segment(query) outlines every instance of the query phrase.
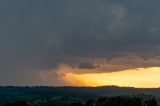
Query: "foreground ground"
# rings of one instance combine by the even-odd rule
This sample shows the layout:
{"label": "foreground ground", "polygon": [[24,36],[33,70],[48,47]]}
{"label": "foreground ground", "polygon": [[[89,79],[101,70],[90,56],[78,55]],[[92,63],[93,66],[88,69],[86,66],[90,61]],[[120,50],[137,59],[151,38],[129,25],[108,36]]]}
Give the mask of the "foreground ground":
{"label": "foreground ground", "polygon": [[144,89],[128,88],[124,88],[112,86],[108,87],[98,87],[94,88],[86,87],[0,87],[0,104],[3,106],[157,106],[160,100],[159,93],[160,95],[160,89]]}

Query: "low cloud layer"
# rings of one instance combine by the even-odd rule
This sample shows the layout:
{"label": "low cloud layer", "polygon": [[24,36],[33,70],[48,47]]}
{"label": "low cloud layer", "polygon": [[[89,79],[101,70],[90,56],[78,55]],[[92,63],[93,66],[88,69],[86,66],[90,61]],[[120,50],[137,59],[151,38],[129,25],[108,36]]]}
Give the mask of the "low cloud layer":
{"label": "low cloud layer", "polygon": [[[30,85],[41,84],[39,77],[33,77],[29,80],[23,76],[37,75],[37,71],[42,70],[47,70],[56,69],[61,64],[67,64],[73,68],[88,69],[93,69],[93,72],[98,72],[94,70],[100,69],[105,72],[116,71],[132,68],[143,67],[149,67],[160,66],[160,60],[159,56],[160,50],[160,17],[159,8],[160,1],[156,0],[155,1],[145,0],[137,0],[131,1],[125,0],[121,1],[117,0],[67,0],[20,0],[16,0],[12,1],[8,0],[2,0],[0,3],[0,15],[1,13],[0,22],[0,47],[1,51],[0,56],[0,84],[11,84],[20,85],[23,83]],[[34,82],[33,80],[36,80],[40,82]]]}

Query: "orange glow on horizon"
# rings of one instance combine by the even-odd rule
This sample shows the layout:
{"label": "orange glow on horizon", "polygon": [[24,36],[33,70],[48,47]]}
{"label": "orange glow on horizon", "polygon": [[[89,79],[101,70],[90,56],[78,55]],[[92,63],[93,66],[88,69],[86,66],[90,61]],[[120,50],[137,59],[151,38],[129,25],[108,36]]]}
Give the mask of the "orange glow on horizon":
{"label": "orange glow on horizon", "polygon": [[142,68],[126,70],[117,72],[107,73],[91,73],[79,74],[70,72],[66,72],[64,76],[61,76],[61,80],[62,78],[64,82],[65,81],[66,84],[73,86],[88,86],[92,87],[101,86],[107,86],[111,85],[122,86],[132,87],[141,88],[153,88],[160,87],[160,76],[159,78],[160,72],[160,67],[151,67],[149,68]]}

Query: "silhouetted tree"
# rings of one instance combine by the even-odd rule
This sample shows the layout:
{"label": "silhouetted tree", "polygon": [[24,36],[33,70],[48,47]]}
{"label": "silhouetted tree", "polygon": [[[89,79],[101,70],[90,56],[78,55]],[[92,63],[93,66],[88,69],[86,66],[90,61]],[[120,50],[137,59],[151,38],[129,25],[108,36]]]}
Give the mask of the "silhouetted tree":
{"label": "silhouetted tree", "polygon": [[146,101],[145,101],[147,105],[148,106],[158,106],[158,104],[156,100],[154,99],[156,98],[152,98],[150,99]]}
{"label": "silhouetted tree", "polygon": [[93,100],[89,100],[86,102],[86,106],[94,106],[94,101]]}
{"label": "silhouetted tree", "polygon": [[3,106],[30,106],[26,103],[28,102],[22,101],[18,101],[13,103],[8,103]]}
{"label": "silhouetted tree", "polygon": [[53,103],[50,103],[45,106],[57,106]]}
{"label": "silhouetted tree", "polygon": [[72,103],[68,105],[70,106],[86,106],[82,103],[78,102],[79,103]]}
{"label": "silhouetted tree", "polygon": [[135,97],[126,97],[116,96],[118,97],[103,98],[98,99],[96,105],[97,106],[158,106],[158,105],[155,99],[153,98],[149,98],[145,99],[147,98]]}

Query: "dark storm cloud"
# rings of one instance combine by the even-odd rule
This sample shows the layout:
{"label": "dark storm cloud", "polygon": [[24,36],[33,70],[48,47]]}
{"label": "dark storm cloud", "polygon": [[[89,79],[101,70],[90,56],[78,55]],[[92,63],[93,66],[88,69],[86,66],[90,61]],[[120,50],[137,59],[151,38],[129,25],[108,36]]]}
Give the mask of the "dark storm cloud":
{"label": "dark storm cloud", "polygon": [[80,65],[79,63],[79,68],[86,69],[94,69],[100,67],[100,65],[96,65],[91,63],[81,63]]}
{"label": "dark storm cloud", "polygon": [[1,51],[0,56],[0,62],[1,72],[6,74],[12,72],[20,70],[23,72],[24,69],[28,70],[39,69],[45,69],[52,68],[56,67],[59,63],[64,63],[72,65],[79,64],[94,58],[104,58],[112,60],[114,58],[128,54],[132,53],[137,55],[145,59],[155,56],[159,56],[160,48],[160,17],[159,8],[160,1],[156,0],[136,0],[132,1],[126,0],[13,0],[15,1],[7,0],[2,0],[0,3],[0,47]]}

